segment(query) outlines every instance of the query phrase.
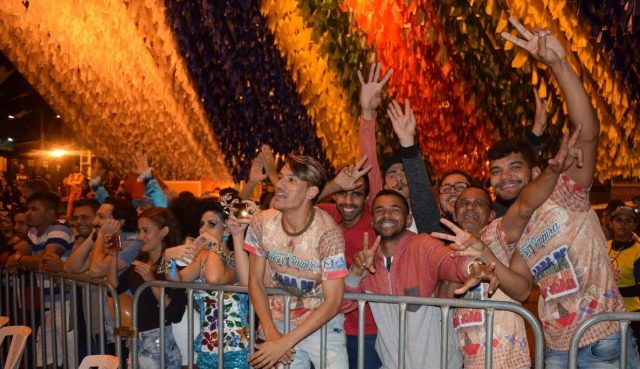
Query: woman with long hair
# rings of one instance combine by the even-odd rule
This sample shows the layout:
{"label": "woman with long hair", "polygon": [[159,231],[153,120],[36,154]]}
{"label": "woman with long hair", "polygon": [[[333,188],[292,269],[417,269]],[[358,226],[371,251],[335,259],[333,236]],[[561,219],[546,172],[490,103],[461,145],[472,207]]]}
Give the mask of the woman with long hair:
{"label": "woman with long hair", "polygon": [[[126,293],[133,295],[142,284],[149,281],[164,279],[164,274],[157,272],[164,249],[179,244],[177,223],[172,213],[167,208],[150,208],[141,213],[138,217],[139,238],[141,254],[132,264],[129,268],[118,277],[116,258],[111,258],[107,277],[109,282],[117,289],[118,293]],[[139,336],[137,360],[140,368],[145,369],[160,368],[160,348],[159,305],[161,290],[154,287],[144,290],[140,298],[137,311]],[[172,289],[167,288],[165,296],[165,342],[164,346],[165,369],[181,369],[181,356],[172,333],[171,324],[179,321],[182,317],[187,300],[184,290]],[[113,255],[116,251],[110,247],[104,251]]]}
{"label": "woman with long hair", "polygon": [[[179,271],[168,275],[168,280],[188,282],[193,281],[210,284],[235,284],[246,286],[248,281],[248,254],[243,250],[244,234],[250,219],[238,219],[231,213],[231,206],[227,201],[212,200],[204,200],[200,220],[200,236],[193,242],[205,244],[191,264]],[[198,354],[197,363],[199,368],[215,368],[218,364],[218,326],[224,324],[223,349],[224,368],[248,368],[247,359],[249,345],[248,338],[248,298],[247,294],[224,293],[224,323],[218,321],[218,292],[203,290],[195,295],[195,300],[200,312],[200,331],[194,341],[194,350]],[[249,211],[252,215],[256,210],[255,204],[250,203]],[[171,269],[175,270],[172,262]]]}

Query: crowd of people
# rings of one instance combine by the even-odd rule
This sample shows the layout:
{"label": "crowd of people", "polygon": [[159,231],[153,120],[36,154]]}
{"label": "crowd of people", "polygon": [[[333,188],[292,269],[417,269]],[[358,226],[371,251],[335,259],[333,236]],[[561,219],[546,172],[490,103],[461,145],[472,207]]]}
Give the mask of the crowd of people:
{"label": "crowd of people", "polygon": [[[264,145],[253,161],[247,184],[242,193],[226,188],[216,197],[201,199],[187,193],[169,197],[142,154],[137,156],[134,171],[145,192],[135,199],[120,195],[97,176],[90,181],[90,197],[77,190],[69,197],[68,218],[59,221],[60,198],[38,181],[24,182],[25,205],[12,208],[13,227],[1,261],[11,273],[24,269],[82,274],[105,279],[116,288],[124,311],[138,287],[151,280],[247,286],[250,294],[224,293],[222,306],[218,306],[218,292],[204,290],[193,294],[199,315],[194,343],[187,342],[186,312],[187,296],[184,289],[168,288],[164,297],[164,367],[179,368],[186,363],[187,345],[193,345],[199,369],[217,367],[219,345],[223,345],[224,368],[270,368],[289,363],[292,368],[320,367],[321,326],[327,325],[325,365],[330,368],[357,368],[359,323],[357,303],[343,300],[344,292],[522,302],[529,297],[535,284],[540,294],[538,311],[545,337],[545,368],[567,368],[569,342],[581,322],[592,315],[607,312],[640,311],[640,246],[637,209],[620,201],[610,204],[601,223],[590,204],[589,195],[596,163],[599,129],[590,100],[557,39],[546,30],[527,30],[515,19],[509,19],[521,38],[506,33],[502,36],[548,67],[565,97],[570,124],[554,157],[543,165],[538,156],[546,124],[545,103],[536,95],[536,119],[531,133],[523,139],[509,138],[496,142],[488,151],[491,191],[459,169],[444,174],[433,188],[416,137],[416,120],[408,100],[389,104],[387,114],[402,148],[379,166],[375,143],[376,113],[381,103],[381,91],[392,76],[391,68],[381,77],[381,64],[373,65],[366,80],[358,71],[361,86],[360,161],[341,169],[333,180],[326,181],[326,170],[316,159],[298,155],[288,155],[281,169],[270,148]],[[437,307],[409,306],[407,316],[404,365],[409,368],[440,367],[441,341],[448,341],[447,368],[484,368],[486,348],[485,314],[479,309],[455,309],[451,320],[444,323]],[[397,368],[399,339],[398,305],[369,302],[364,313],[364,368]],[[532,366],[524,320],[514,313],[495,312],[493,332],[493,368],[528,368]],[[160,367],[160,288],[145,289],[139,300],[137,360],[140,368]],[[579,343],[578,367],[617,368],[620,357],[620,331],[617,322],[602,322],[588,330]],[[261,325],[255,353],[249,353],[249,300]],[[81,358],[89,344],[97,352],[99,320],[89,338],[79,326]],[[266,287],[280,287],[291,295],[289,321],[285,321],[284,299],[266,293]],[[255,203],[248,198],[256,184],[271,182],[275,190]],[[636,339],[629,334],[627,368],[640,367]],[[91,298],[94,313],[103,308],[112,332],[114,319],[108,306],[99,306]],[[441,337],[441,324],[451,324],[449,337]],[[97,316],[80,313],[83,327]],[[224,309],[224,322],[218,322],[218,309]],[[218,337],[218,326],[224,326],[224,337]],[[631,324],[636,337],[640,327]]]}

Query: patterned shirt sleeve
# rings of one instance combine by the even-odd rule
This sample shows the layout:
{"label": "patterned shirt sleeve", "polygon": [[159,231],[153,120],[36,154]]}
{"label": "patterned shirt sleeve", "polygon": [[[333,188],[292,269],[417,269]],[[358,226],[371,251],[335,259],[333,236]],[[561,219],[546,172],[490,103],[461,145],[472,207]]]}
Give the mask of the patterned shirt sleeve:
{"label": "patterned shirt sleeve", "polygon": [[344,278],[348,273],[344,253],[345,245],[343,235],[336,226],[334,229],[329,230],[322,235],[317,249],[319,258],[321,261],[321,266],[322,280],[328,280]]}
{"label": "patterned shirt sleeve", "polygon": [[262,237],[261,226],[263,217],[259,213],[253,220],[249,226],[246,233],[243,247],[245,251],[255,255],[263,257],[267,257],[267,252],[263,249],[262,244]]}
{"label": "patterned shirt sleeve", "polygon": [[568,175],[563,173],[558,179],[556,186],[552,192],[551,199],[557,203],[560,206],[570,211],[577,212],[588,212],[591,208],[589,199],[590,187],[585,187],[572,180]]}
{"label": "patterned shirt sleeve", "polygon": [[45,248],[49,246],[54,246],[59,248],[63,251],[70,251],[72,248],[73,242],[73,236],[70,228],[63,224],[57,224],[52,227],[47,236],[47,239],[45,243]]}

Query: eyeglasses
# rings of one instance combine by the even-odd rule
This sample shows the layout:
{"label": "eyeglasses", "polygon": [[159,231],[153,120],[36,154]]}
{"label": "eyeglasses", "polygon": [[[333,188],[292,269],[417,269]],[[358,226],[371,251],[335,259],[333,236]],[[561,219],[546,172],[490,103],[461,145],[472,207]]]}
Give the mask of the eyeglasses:
{"label": "eyeglasses", "polygon": [[469,184],[465,182],[457,182],[452,185],[448,184],[444,185],[439,188],[439,193],[442,194],[446,194],[450,193],[454,188],[456,190],[455,191],[459,192],[465,189],[469,186]]}
{"label": "eyeglasses", "polygon": [[483,207],[490,207],[490,205],[486,202],[479,199],[473,200],[467,199],[457,200],[457,207],[461,207],[463,208],[470,207],[474,209],[476,208]]}

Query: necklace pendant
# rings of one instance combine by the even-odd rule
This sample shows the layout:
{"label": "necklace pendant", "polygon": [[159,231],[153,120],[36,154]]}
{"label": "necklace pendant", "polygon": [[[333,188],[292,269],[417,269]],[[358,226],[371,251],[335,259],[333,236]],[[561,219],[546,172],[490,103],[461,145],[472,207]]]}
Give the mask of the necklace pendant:
{"label": "necklace pendant", "polygon": [[291,239],[288,244],[287,246],[289,253],[293,253],[293,252],[295,248],[295,244],[293,239]]}

